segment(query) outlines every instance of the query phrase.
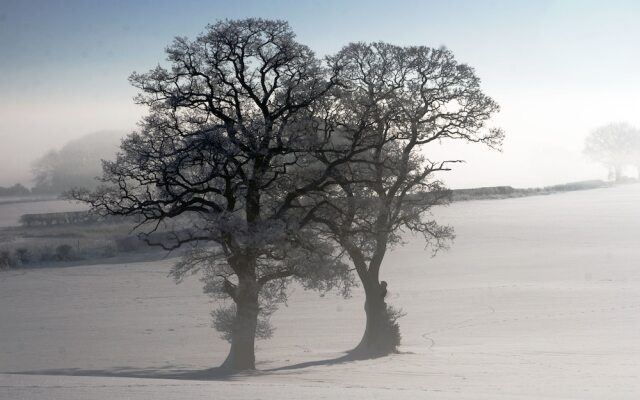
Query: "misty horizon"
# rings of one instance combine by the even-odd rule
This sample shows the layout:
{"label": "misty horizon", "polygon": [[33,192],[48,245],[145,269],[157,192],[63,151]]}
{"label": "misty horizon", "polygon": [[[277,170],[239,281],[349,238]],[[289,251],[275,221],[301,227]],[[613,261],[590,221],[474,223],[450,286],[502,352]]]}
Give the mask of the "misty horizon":
{"label": "misty horizon", "polygon": [[[640,31],[633,16],[640,6],[633,2],[600,3],[547,1],[530,3],[492,2],[485,8],[473,2],[444,4],[409,2],[404,6],[412,11],[397,20],[397,9],[383,3],[373,3],[365,10],[354,5],[317,7],[310,4],[293,7],[287,2],[265,4],[249,2],[245,12],[221,3],[197,15],[186,12],[190,7],[168,13],[169,2],[151,10],[134,4],[128,13],[120,13],[115,5],[82,2],[65,4],[9,1],[0,4],[0,46],[5,52],[0,64],[0,114],[2,118],[0,125],[0,186],[31,183],[30,164],[51,149],[58,149],[66,142],[94,132],[109,130],[131,132],[145,111],[131,100],[137,91],[127,82],[130,74],[157,63],[166,64],[158,55],[174,36],[194,36],[219,13],[231,18],[249,14],[288,19],[300,39],[322,56],[337,51],[336,36],[365,41],[384,40],[400,44],[446,46],[461,60],[472,65],[482,79],[482,86],[502,106],[494,121],[508,132],[502,153],[481,151],[469,146],[443,143],[443,152],[454,151],[467,163],[443,177],[451,188],[505,185],[531,187],[607,177],[607,170],[582,155],[584,139],[591,130],[613,121],[640,125],[636,105],[640,97],[640,85],[634,73],[639,60],[636,41]],[[137,19],[143,13],[157,14],[155,18]],[[214,6],[193,2],[191,7],[206,8]],[[326,20],[332,20],[331,34],[326,33]],[[352,23],[368,18],[369,24]],[[451,19],[466,27],[460,30]],[[428,150],[437,155],[441,149]]]}

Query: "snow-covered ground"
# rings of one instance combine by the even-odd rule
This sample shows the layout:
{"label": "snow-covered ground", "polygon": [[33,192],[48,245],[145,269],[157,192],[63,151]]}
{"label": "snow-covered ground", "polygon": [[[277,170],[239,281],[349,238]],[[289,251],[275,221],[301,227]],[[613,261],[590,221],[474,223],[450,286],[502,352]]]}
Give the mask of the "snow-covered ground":
{"label": "snow-covered ground", "polygon": [[401,321],[403,340],[402,353],[375,360],[339,363],[334,360],[359,341],[363,326],[362,294],[356,289],[351,299],[294,290],[288,307],[282,307],[272,319],[277,329],[272,340],[257,343],[258,372],[236,376],[218,376],[207,370],[224,360],[228,346],[209,325],[212,305],[195,278],[177,286],[165,276],[173,260],[10,271],[0,273],[0,373],[0,399],[366,399],[640,399],[640,184],[620,187],[516,199],[462,202],[437,210],[437,220],[456,226],[457,238],[451,250],[431,259],[419,239],[408,238],[408,244],[391,252],[386,259],[382,278],[389,282],[390,302],[408,313]]}

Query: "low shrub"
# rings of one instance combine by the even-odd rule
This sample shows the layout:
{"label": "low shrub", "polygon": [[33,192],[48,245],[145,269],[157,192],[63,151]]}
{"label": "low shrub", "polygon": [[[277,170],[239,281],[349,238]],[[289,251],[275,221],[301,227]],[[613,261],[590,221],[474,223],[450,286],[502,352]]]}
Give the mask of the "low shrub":
{"label": "low shrub", "polygon": [[118,252],[131,252],[142,249],[142,248],[147,247],[147,244],[137,236],[127,236],[125,237],[121,237],[115,239],[116,248]]}
{"label": "low shrub", "polygon": [[26,248],[17,248],[14,253],[17,260],[20,264],[24,265],[29,263],[31,259],[31,256],[30,251]]}
{"label": "low shrub", "polygon": [[56,250],[55,258],[59,261],[71,261],[75,259],[76,259],[72,246],[67,244],[62,244],[57,247]]}
{"label": "low shrub", "polygon": [[39,249],[39,255],[40,253],[39,260],[42,262],[48,262],[55,261],[55,255],[52,248],[49,246],[43,246],[43,247]]}
{"label": "low shrub", "polygon": [[0,250],[0,269],[6,269],[10,268],[15,267],[15,261],[10,252],[6,250],[2,250],[1,252]]}

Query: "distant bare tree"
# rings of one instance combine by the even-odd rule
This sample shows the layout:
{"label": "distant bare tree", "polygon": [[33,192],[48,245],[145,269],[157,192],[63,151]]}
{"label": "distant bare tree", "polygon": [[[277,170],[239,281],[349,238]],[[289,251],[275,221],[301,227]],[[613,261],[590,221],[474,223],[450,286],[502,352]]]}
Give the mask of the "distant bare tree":
{"label": "distant bare tree", "polygon": [[384,43],[356,43],[345,47],[332,61],[343,65],[338,76],[343,88],[334,98],[341,111],[332,122],[344,141],[353,141],[356,137],[359,145],[369,149],[360,153],[347,164],[335,169],[333,191],[326,191],[317,197],[315,209],[308,217],[323,226],[324,233],[340,244],[352,261],[365,291],[366,328],[360,343],[352,353],[359,357],[381,356],[395,351],[401,339],[397,319],[401,312],[386,304],[387,282],[380,281],[380,272],[387,249],[402,243],[402,231],[406,230],[422,234],[434,252],[446,245],[453,236],[452,228],[440,225],[431,218],[429,211],[432,206],[445,203],[448,197],[443,185],[433,174],[448,169],[457,160],[431,161],[426,154],[427,145],[444,140],[457,140],[482,143],[499,149],[504,133],[498,129],[487,129],[486,123],[499,106],[481,91],[478,78],[469,66],[457,62],[451,52],[443,48],[435,49],[424,47],[399,47]]}
{"label": "distant bare tree", "polygon": [[21,184],[14,184],[13,186],[9,187],[1,187],[0,185],[0,197],[5,196],[27,196],[31,194],[30,190]]}
{"label": "distant bare tree", "polygon": [[[223,366],[235,369],[255,368],[254,341],[256,337],[269,337],[271,330],[266,319],[276,304],[286,298],[286,285],[296,278],[306,287],[323,290],[338,286],[347,290],[352,276],[334,248],[334,243],[316,236],[305,227],[305,195],[322,189],[332,169],[351,158],[355,144],[338,145],[322,121],[332,108],[323,103],[335,85],[338,63],[329,68],[320,62],[309,48],[295,41],[287,22],[256,19],[217,22],[193,41],[178,37],[167,50],[171,68],[158,67],[145,74],[132,74],[131,83],[142,91],[136,100],[150,110],[141,123],[139,131],[127,136],[115,161],[104,163],[104,186],[93,192],[75,190],[71,196],[89,203],[93,209],[106,214],[139,216],[142,220],[143,239],[169,249],[187,246],[191,249],[171,272],[178,282],[190,273],[202,272],[206,292],[218,299],[230,299],[233,305],[214,310],[214,324],[232,344]],[[178,224],[164,240],[155,243],[151,234],[173,220]],[[331,162],[324,164],[314,159],[320,154],[331,154]]]}
{"label": "distant bare tree", "polygon": [[33,193],[52,193],[59,194],[66,190],[79,186],[91,188],[95,188],[99,182],[96,178],[101,173],[101,159],[110,159],[114,157],[122,136],[121,132],[109,131],[99,131],[65,143],[59,150],[50,150],[32,164],[32,172],[35,185],[33,189]]}
{"label": "distant bare tree", "polygon": [[613,170],[616,182],[621,180],[623,167],[626,165],[631,165],[638,166],[640,174],[640,131],[636,128],[626,123],[611,123],[600,127],[591,132],[586,138],[585,143],[584,154],[593,160],[603,164]]}

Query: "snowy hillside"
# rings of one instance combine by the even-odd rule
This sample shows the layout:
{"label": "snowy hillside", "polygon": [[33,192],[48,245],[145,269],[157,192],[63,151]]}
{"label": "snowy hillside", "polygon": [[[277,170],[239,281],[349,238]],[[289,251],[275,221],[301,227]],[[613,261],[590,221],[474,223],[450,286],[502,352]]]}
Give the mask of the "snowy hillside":
{"label": "snowy hillside", "polygon": [[258,372],[236,376],[217,376],[208,369],[221,363],[229,347],[210,326],[211,303],[195,277],[178,286],[165,276],[174,260],[6,271],[0,273],[0,399],[286,399],[392,398],[397,399],[640,399],[640,185],[627,186],[513,199],[460,202],[436,211],[437,220],[455,226],[457,238],[451,249],[432,258],[419,239],[407,237],[408,244],[391,252],[385,260],[382,279],[389,282],[389,302],[408,313],[400,320],[403,337],[402,353],[371,361],[338,362],[342,352],[357,344],[364,325],[363,297],[357,287],[350,300],[296,289],[287,308],[283,307],[272,317],[276,332],[272,340],[257,343]]}

